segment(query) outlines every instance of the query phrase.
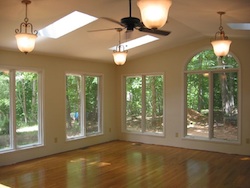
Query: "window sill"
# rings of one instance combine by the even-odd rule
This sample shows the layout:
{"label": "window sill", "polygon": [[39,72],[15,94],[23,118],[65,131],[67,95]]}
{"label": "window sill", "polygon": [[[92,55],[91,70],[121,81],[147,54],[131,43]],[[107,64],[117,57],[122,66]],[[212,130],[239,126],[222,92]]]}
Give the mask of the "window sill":
{"label": "window sill", "polygon": [[39,147],[43,147],[45,145],[43,144],[33,144],[29,145],[16,148],[8,148],[0,151],[0,154],[8,153],[15,152],[23,150],[34,149]]}
{"label": "window sill", "polygon": [[94,133],[96,134],[92,134],[84,136],[80,136],[76,137],[66,138],[67,143],[69,141],[79,140],[84,139],[91,137],[93,137],[103,135],[103,133]]}
{"label": "window sill", "polygon": [[240,144],[242,143],[238,140],[232,140],[220,139],[212,138],[212,139],[200,137],[188,136],[186,136],[182,139],[186,140],[199,141],[203,141],[213,143],[218,143],[233,144]]}
{"label": "window sill", "polygon": [[144,136],[149,136],[164,137],[165,136],[164,133],[154,133],[142,132],[138,132],[126,131],[122,131],[122,133],[129,134],[134,134]]}

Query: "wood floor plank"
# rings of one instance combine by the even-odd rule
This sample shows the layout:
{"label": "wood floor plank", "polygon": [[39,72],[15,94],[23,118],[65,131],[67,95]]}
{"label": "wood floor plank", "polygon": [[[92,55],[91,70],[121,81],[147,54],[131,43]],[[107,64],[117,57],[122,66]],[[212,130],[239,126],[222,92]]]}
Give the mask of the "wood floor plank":
{"label": "wood floor plank", "polygon": [[170,147],[144,144],[136,144],[129,142],[119,141],[116,141],[85,148],[24,162],[8,166],[0,167],[0,187],[3,186],[22,188],[52,187],[69,188],[88,187],[92,188],[136,188],[140,187],[145,188],[151,187],[163,188],[168,187],[179,188],[217,188],[250,188],[250,156],[231,155],[227,154],[194,150]]}

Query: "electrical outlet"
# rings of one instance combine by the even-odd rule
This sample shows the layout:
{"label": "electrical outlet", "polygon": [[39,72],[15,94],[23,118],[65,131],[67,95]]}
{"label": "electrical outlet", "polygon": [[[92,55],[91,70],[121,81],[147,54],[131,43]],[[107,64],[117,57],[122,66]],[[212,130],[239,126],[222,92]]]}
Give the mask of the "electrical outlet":
{"label": "electrical outlet", "polygon": [[54,143],[57,143],[58,142],[58,138],[56,136],[54,139]]}
{"label": "electrical outlet", "polygon": [[175,134],[175,137],[179,137],[179,133],[177,131]]}

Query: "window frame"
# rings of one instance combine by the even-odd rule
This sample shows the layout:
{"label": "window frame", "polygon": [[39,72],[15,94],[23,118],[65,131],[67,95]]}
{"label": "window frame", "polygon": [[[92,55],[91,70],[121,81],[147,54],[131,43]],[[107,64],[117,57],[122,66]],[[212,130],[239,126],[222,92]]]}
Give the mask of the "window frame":
{"label": "window frame", "polygon": [[[102,135],[104,134],[103,131],[103,91],[104,75],[102,74],[97,73],[77,72],[71,71],[67,71],[64,76],[65,80],[64,82],[65,90],[64,88],[65,94],[65,140],[68,142],[81,139]],[[79,124],[81,128],[80,133],[81,131],[81,134],[77,136],[68,137],[67,134],[67,130],[66,132],[67,126],[66,127],[67,121],[67,117],[66,92],[66,87],[67,75],[71,75],[80,76],[81,82],[81,86],[80,84],[81,89],[80,98],[80,111],[82,118],[82,119]],[[99,117],[98,126],[98,130],[100,130],[96,133],[90,134],[87,133],[86,129],[86,116],[85,118],[86,106],[85,100],[86,98],[85,91],[86,89],[85,84],[85,80],[86,76],[97,77],[98,77],[99,81],[98,82],[98,119]]]}
{"label": "window frame", "polygon": [[[193,140],[204,141],[213,142],[224,143],[237,144],[241,144],[241,67],[238,58],[236,58],[232,53],[228,53],[235,59],[238,65],[238,68],[223,69],[219,69],[196,70],[187,70],[187,66],[193,57],[200,53],[204,51],[211,50],[209,49],[205,49],[195,54],[189,59],[184,68],[184,93],[184,114],[183,135],[183,139]],[[214,90],[213,89],[214,82],[213,78],[214,74],[223,73],[229,73],[232,72],[236,72],[237,74],[237,88],[238,92],[237,99],[238,108],[237,125],[238,132],[237,133],[237,140],[224,139],[216,138],[214,136],[213,127],[211,127],[210,122],[209,124],[209,129],[208,137],[203,137],[187,135],[187,75],[190,74],[201,74],[208,73],[209,75],[209,115],[209,122],[214,120],[213,119],[213,107],[213,92],[210,92]]]}
{"label": "window frame", "polygon": [[[44,102],[43,104],[44,88],[44,75],[43,70],[34,68],[13,67],[7,66],[1,66],[0,69],[1,70],[9,71],[9,80],[10,78],[9,85],[9,101],[10,99],[9,115],[10,119],[9,120],[9,136],[10,146],[11,147],[0,150],[0,154],[3,153],[13,152],[21,150],[24,150],[44,146],[44,133],[43,114],[43,110]],[[36,73],[38,78],[37,83],[37,90],[38,96],[37,100],[38,106],[37,110],[38,110],[37,114],[38,128],[38,134],[37,132],[38,141],[37,143],[33,143],[20,146],[17,145],[16,132],[17,129],[16,124],[16,72],[25,72]]]}
{"label": "window frame", "polygon": [[[160,137],[165,137],[166,125],[166,107],[165,102],[166,104],[165,95],[165,83],[166,85],[165,79],[166,77],[164,72],[155,72],[153,73],[141,73],[129,74],[125,74],[121,76],[122,80],[121,101],[122,106],[121,111],[121,131],[124,133],[132,134],[145,135]],[[126,125],[126,109],[127,97],[126,82],[126,78],[129,77],[141,77],[142,79],[142,116],[145,117],[146,115],[146,101],[145,103],[146,97],[146,77],[148,76],[162,76],[163,78],[163,86],[162,84],[163,89],[162,93],[163,97],[163,122],[162,120],[163,125],[163,129],[162,133],[154,133],[146,132],[145,129],[146,129],[145,118],[140,121],[142,121],[141,124],[142,125],[141,132],[135,132],[127,130]]]}

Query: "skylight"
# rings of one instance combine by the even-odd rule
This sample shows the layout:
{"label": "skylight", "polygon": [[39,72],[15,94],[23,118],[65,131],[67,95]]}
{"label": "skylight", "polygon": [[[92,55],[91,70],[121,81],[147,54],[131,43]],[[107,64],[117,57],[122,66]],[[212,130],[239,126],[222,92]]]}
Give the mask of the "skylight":
{"label": "skylight", "polygon": [[228,23],[228,26],[233,29],[242,30],[250,30],[250,23]]}
{"label": "skylight", "polygon": [[[140,37],[135,39],[121,44],[122,45],[124,46],[126,50],[130,49],[146,44],[154,41],[159,39],[159,38],[152,36],[148,35],[144,35],[146,36]],[[109,49],[111,50],[115,50],[116,48],[116,46],[114,46]]]}
{"label": "skylight", "polygon": [[44,28],[40,30],[39,30],[38,34],[41,36],[43,36],[51,38],[55,38],[55,39],[65,35],[77,29],[94,21],[98,19],[97,18],[78,11],[75,11],[58,20]]}

